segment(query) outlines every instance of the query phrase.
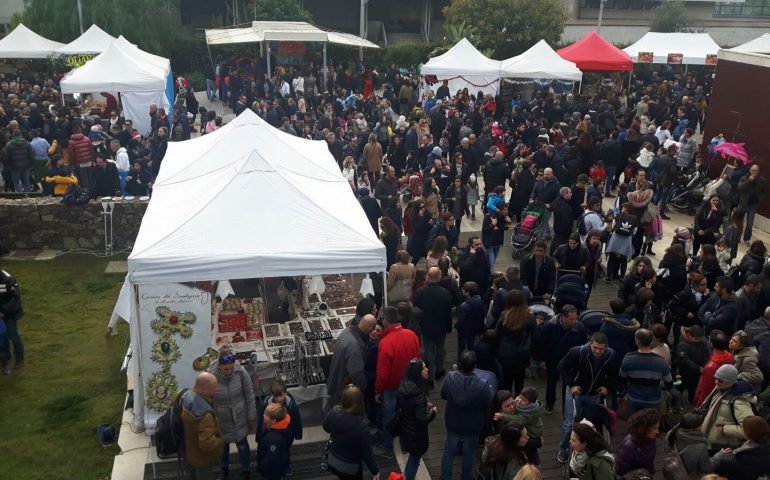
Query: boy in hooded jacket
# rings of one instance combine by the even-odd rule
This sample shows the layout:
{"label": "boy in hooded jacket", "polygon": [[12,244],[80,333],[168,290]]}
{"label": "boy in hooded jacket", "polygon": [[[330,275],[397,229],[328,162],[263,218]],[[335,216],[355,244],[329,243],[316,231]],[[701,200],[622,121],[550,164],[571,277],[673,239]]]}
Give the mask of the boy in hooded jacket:
{"label": "boy in hooded jacket", "polygon": [[285,432],[291,423],[291,418],[282,405],[275,403],[271,403],[264,409],[263,422],[267,429],[257,436],[257,453],[258,471],[266,480],[279,480],[283,477],[289,466],[289,454],[290,446]]}

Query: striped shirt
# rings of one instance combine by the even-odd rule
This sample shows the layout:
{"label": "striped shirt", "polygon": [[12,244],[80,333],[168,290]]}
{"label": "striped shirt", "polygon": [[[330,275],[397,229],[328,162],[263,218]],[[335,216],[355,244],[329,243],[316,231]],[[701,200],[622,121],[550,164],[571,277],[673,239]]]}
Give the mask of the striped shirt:
{"label": "striped shirt", "polygon": [[666,389],[671,389],[673,380],[670,368],[664,359],[655,353],[642,353],[635,351],[625,355],[622,361],[619,373],[621,384],[625,386],[628,400],[638,403],[655,405],[661,401],[661,382],[663,382]]}

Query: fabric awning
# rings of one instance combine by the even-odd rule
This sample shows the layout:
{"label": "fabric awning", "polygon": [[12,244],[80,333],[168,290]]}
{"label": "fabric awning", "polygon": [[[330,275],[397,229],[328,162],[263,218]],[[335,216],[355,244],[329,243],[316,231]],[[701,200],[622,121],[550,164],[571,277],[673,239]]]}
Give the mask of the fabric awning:
{"label": "fabric awning", "polygon": [[218,45],[242,43],[252,43],[266,41],[295,41],[324,42],[369,48],[379,48],[379,46],[365,39],[351,34],[327,31],[305,22],[253,22],[250,27],[222,29],[209,29],[205,30],[207,45]]}
{"label": "fabric awning", "polygon": [[[672,33],[648,32],[639,40],[624,50],[635,63],[654,63],[658,64],[675,63],[669,61],[669,54],[682,55],[681,64],[694,65],[706,65],[708,56],[716,56],[720,48],[708,33]],[[653,53],[652,61],[639,62],[639,53]]]}
{"label": "fabric awning", "polygon": [[15,29],[3,38],[0,42],[0,58],[37,59],[44,59],[54,54],[56,49],[63,47],[65,44],[50,40],[39,35],[28,28],[24,24],[19,24]]}
{"label": "fabric awning", "polygon": [[579,69],[584,72],[589,71],[601,72],[624,71],[631,71],[633,68],[633,63],[630,57],[627,53],[613,45],[596,32],[592,32],[587,35],[573,44],[558,50],[555,52],[563,58],[576,64]]}

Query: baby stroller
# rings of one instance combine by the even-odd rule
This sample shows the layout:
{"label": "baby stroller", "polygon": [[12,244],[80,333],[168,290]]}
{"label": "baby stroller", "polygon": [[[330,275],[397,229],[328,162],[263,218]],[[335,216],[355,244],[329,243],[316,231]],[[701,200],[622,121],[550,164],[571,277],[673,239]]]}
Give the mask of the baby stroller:
{"label": "baby stroller", "polygon": [[513,226],[513,232],[511,236],[512,255],[515,260],[520,256],[520,252],[525,252],[529,250],[533,244],[540,236],[544,225],[546,210],[545,204],[541,202],[534,202],[524,208],[521,215],[522,221]]}
{"label": "baby stroller", "polygon": [[604,318],[612,315],[608,312],[600,310],[585,310],[579,315],[578,319],[591,334],[598,332],[602,325]]}
{"label": "baby stroller", "polygon": [[554,307],[556,312],[560,312],[565,305],[571,305],[582,311],[586,308],[587,288],[582,272],[570,270],[557,269],[557,275],[556,286],[554,292]]}

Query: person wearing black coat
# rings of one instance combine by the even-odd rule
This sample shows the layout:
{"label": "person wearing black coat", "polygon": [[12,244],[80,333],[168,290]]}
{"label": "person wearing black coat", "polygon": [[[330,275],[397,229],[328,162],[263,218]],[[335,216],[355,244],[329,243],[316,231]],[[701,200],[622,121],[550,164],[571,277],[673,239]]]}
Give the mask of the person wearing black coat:
{"label": "person wearing black coat", "polygon": [[416,265],[418,261],[426,255],[427,251],[425,247],[427,238],[432,228],[434,221],[430,213],[425,207],[425,202],[421,200],[416,205],[416,210],[412,217],[414,232],[409,238],[407,244],[407,250],[412,258],[411,262]]}
{"label": "person wearing black coat", "polygon": [[502,313],[496,327],[496,333],[498,340],[498,350],[497,357],[503,369],[503,377],[500,382],[499,388],[505,390],[512,390],[515,386],[515,395],[519,394],[524,386],[525,372],[530,363],[532,347],[536,342],[536,336],[539,332],[534,319],[528,311],[527,303],[520,291],[513,290],[508,292],[506,300],[506,308]]}
{"label": "person wearing black coat", "polygon": [[766,253],[766,249],[762,241],[753,241],[748,251],[741,260],[739,264],[746,276],[753,274],[758,274],[762,273],[764,263],[764,254]]}
{"label": "person wearing black coat", "polygon": [[460,284],[464,284],[471,281],[477,284],[479,292],[485,292],[489,286],[490,271],[488,254],[484,249],[481,241],[478,236],[471,236],[468,240],[468,245],[459,253],[460,277]]}
{"label": "person wearing black coat", "polygon": [[634,303],[635,299],[636,286],[641,279],[641,271],[646,267],[651,267],[651,261],[646,257],[638,257],[634,261],[626,276],[622,279],[617,293],[617,297],[623,299],[627,305],[631,305]]}
{"label": "person wearing black coat", "polygon": [[510,181],[510,186],[512,191],[510,199],[510,206],[509,210],[519,221],[523,220],[520,217],[523,209],[528,205],[530,193],[531,193],[535,183],[535,178],[532,172],[533,165],[531,161],[525,161],[522,165],[522,169],[514,174]]}
{"label": "person wearing black coat", "polygon": [[[544,361],[547,375],[546,402],[546,413],[552,413],[556,400],[556,386],[560,377],[560,372],[558,368],[558,364],[572,347],[584,345],[588,338],[587,330],[577,319],[577,308],[567,305],[562,308],[561,314],[542,324],[538,325],[540,349],[545,355]],[[564,390],[561,401],[564,401]]]}
{"label": "person wearing black coat", "polygon": [[374,478],[379,479],[379,470],[374,457],[369,430],[369,423],[365,414],[363,395],[358,387],[347,387],[342,392],[341,405],[334,408],[324,420],[323,428],[330,436],[330,444],[328,452],[328,469],[342,480],[362,480],[362,462],[366,464]]}
{"label": "person wearing black coat", "polygon": [[567,243],[569,238],[573,231],[573,216],[574,212],[573,207],[569,204],[573,196],[573,192],[567,187],[562,187],[558,198],[551,203],[551,208],[553,216],[553,224],[554,236],[550,246],[550,254],[551,256],[558,247]]}
{"label": "person wearing black coat", "polygon": [[129,171],[126,180],[124,189],[129,195],[138,196],[144,196],[148,195],[152,185],[152,179],[149,173],[145,169],[140,162],[135,162],[132,170]]}
{"label": "person wearing black coat", "polygon": [[530,288],[533,296],[550,298],[553,294],[555,288],[556,276],[556,264],[553,258],[545,255],[546,247],[545,242],[539,241],[534,244],[532,253],[523,258],[520,263],[520,268],[521,272],[520,277],[522,282]]}
{"label": "person wearing black coat", "polygon": [[485,325],[484,323],[487,311],[486,305],[479,294],[477,285],[473,282],[468,282],[462,286],[462,294],[465,300],[459,305],[458,318],[455,327],[457,331],[458,345],[457,351],[458,355],[458,360],[461,353],[466,349],[471,350],[475,342],[476,337],[484,332]]}
{"label": "person wearing black coat", "polygon": [[415,294],[414,305],[422,311],[421,327],[423,356],[430,368],[431,378],[441,378],[443,374],[444,358],[445,354],[444,347],[446,336],[452,331],[452,302],[451,295],[441,284],[441,272],[436,266],[428,271],[428,284],[418,289]]}
{"label": "person wearing black coat", "polygon": [[[687,283],[687,279],[686,256],[681,245],[674,244],[668,248],[658,266],[658,269],[667,269],[669,274],[657,280],[664,286],[664,299],[662,305],[666,305],[671,298],[685,287]],[[670,322],[665,325],[670,329]]]}
{"label": "person wearing black coat", "polygon": [[92,185],[89,194],[92,199],[99,197],[103,197],[122,196],[122,190],[119,175],[116,167],[113,162],[107,162],[105,158],[97,157],[96,164],[92,174]]}
{"label": "person wearing black coat", "polygon": [[416,476],[422,455],[428,451],[429,442],[428,424],[436,418],[436,407],[429,403],[427,396],[427,386],[428,368],[421,359],[412,359],[408,365],[397,391],[396,410],[401,412],[399,439],[402,451],[409,454],[404,470],[405,480],[413,480]]}
{"label": "person wearing black coat", "polygon": [[698,311],[700,307],[707,298],[704,294],[708,288],[708,283],[705,277],[698,272],[694,272],[689,275],[688,284],[679,292],[672,297],[667,306],[666,327],[670,330],[673,326],[674,338],[674,347],[678,344],[681,334],[681,328],[699,324],[698,315]]}
{"label": "person wearing black coat", "polygon": [[489,195],[497,186],[505,186],[506,181],[510,179],[511,174],[510,169],[505,161],[503,153],[498,151],[493,158],[488,161],[484,169],[485,195]]}
{"label": "person wearing black coat", "polygon": [[693,252],[697,252],[702,244],[707,244],[714,245],[716,242],[716,235],[719,231],[723,223],[724,215],[719,198],[715,194],[699,211],[694,220],[694,225]]}
{"label": "person wearing black coat", "polygon": [[280,480],[289,467],[289,454],[290,446],[286,427],[290,422],[290,417],[283,406],[272,404],[265,408],[263,415],[263,421],[267,429],[257,435],[257,450],[256,455],[258,472],[267,480]]}
{"label": "person wearing black coat", "polygon": [[585,272],[588,268],[590,259],[588,250],[580,244],[580,237],[578,233],[571,234],[567,244],[559,246],[555,251],[553,255],[554,260],[558,263],[560,269],[575,271],[581,271]]}
{"label": "person wearing black coat", "polygon": [[369,196],[369,189],[365,188],[361,188],[358,192],[361,206],[365,213],[369,222],[373,229],[375,235],[379,235],[379,220],[382,215],[382,211],[379,202],[374,198]]}

